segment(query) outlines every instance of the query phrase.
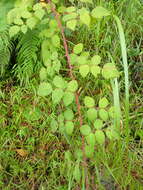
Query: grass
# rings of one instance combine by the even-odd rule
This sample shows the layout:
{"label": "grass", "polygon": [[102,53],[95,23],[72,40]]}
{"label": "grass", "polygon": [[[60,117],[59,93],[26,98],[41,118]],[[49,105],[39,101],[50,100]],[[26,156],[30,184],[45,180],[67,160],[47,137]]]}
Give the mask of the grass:
{"label": "grass", "polygon": [[[143,135],[142,131],[143,125],[143,103],[142,92],[143,82],[141,66],[143,59],[142,55],[143,30],[141,26],[142,19],[140,15],[142,8],[138,0],[127,1],[127,0],[121,1],[102,1],[98,2],[111,9],[114,14],[118,15],[122,22],[124,30],[123,34],[118,18],[116,16],[120,33],[120,41],[118,36],[116,23],[107,24],[107,20],[103,20],[102,22],[95,25],[91,32],[82,27],[79,34],[72,36],[72,42],[76,43],[80,42],[84,42],[85,48],[93,54],[96,50],[103,58],[102,63],[109,61],[115,62],[121,72],[120,80],[111,81],[112,89],[108,83],[105,83],[101,80],[96,80],[90,77],[91,84],[88,77],[87,82],[81,80],[81,86],[84,86],[84,91],[81,89],[82,94],[89,94],[95,96],[97,102],[104,93],[109,99],[115,103],[117,114],[116,118],[121,127],[121,140],[113,142],[106,142],[106,147],[96,146],[96,155],[91,161],[87,161],[88,164],[89,176],[91,180],[90,187],[91,190],[99,189],[112,190],[124,190],[128,189],[132,190],[136,189],[141,190],[143,185],[143,172],[142,167],[143,161],[143,153],[142,149]],[[37,97],[36,92],[37,84],[36,80],[31,81],[27,87],[20,87],[13,78],[6,81],[0,81],[0,189],[7,190],[79,190],[79,186],[73,178],[71,174],[74,169],[73,161],[68,161],[68,150],[72,150],[69,139],[65,136],[51,130],[49,117],[54,118],[53,108],[48,98],[44,99]],[[124,129],[130,129],[128,135],[128,142],[126,141]],[[124,94],[126,97],[126,116],[124,116]],[[126,40],[127,49],[125,47],[124,33]],[[122,57],[120,48],[119,43],[121,43],[122,49]],[[121,64],[123,58],[124,71]],[[131,76],[137,76],[136,80]],[[128,81],[130,77],[130,89]],[[124,87],[124,80],[125,81],[126,91]],[[126,55],[126,49],[128,56],[128,61]],[[126,9],[127,2],[129,9]],[[130,103],[129,100],[129,90],[130,92]],[[127,61],[130,66],[127,67]],[[96,30],[97,26],[100,30]],[[125,71],[125,79],[123,74]],[[129,105],[130,107],[130,115],[129,112]]]}

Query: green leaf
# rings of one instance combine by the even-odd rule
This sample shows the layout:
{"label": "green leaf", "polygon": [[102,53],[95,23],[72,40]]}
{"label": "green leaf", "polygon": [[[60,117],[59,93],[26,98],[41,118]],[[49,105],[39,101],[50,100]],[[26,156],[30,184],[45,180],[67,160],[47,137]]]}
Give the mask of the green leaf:
{"label": "green leaf", "polygon": [[37,23],[37,19],[34,17],[30,17],[32,18],[28,18],[26,22],[27,26],[31,29],[33,29]]}
{"label": "green leaf", "polygon": [[108,63],[106,64],[105,64],[102,70],[102,74],[105,79],[111,79],[119,77],[119,73],[116,68],[114,64],[112,63]]}
{"label": "green leaf", "polygon": [[69,21],[68,20],[66,24],[67,28],[71,29],[73,32],[75,29],[77,24],[77,20],[75,19]]}
{"label": "green leaf", "polygon": [[34,12],[35,11],[41,9],[42,9],[42,7],[41,3],[36,3],[33,7]]}
{"label": "green leaf", "polygon": [[80,11],[80,19],[81,23],[82,23],[88,26],[89,27],[91,20],[89,13],[85,8],[82,8]]}
{"label": "green leaf", "polygon": [[45,14],[45,11],[42,9],[38,9],[40,10],[36,10],[34,13],[34,14],[37,18],[41,20]]}
{"label": "green leaf", "polygon": [[91,64],[96,65],[100,64],[101,60],[101,57],[98,55],[94,55],[91,60]]}
{"label": "green leaf", "polygon": [[87,95],[84,99],[84,103],[86,107],[90,108],[95,106],[95,102],[94,99],[88,96]]}
{"label": "green leaf", "polygon": [[77,57],[76,62],[78,62],[78,65],[83,65],[87,64],[88,61],[86,56],[81,56],[83,55]]}
{"label": "green leaf", "polygon": [[74,126],[73,122],[69,121],[68,120],[65,124],[65,130],[68,135],[72,135],[74,130]]}
{"label": "green leaf", "polygon": [[37,121],[41,118],[42,114],[40,110],[38,109],[40,108],[26,107],[23,114],[27,121]]}
{"label": "green leaf", "polygon": [[103,121],[99,119],[97,119],[94,123],[95,130],[96,129],[101,129],[103,126]]}
{"label": "green leaf", "polygon": [[87,65],[82,65],[79,67],[79,71],[81,75],[83,78],[86,77],[90,70],[89,66]]}
{"label": "green leaf", "polygon": [[47,80],[47,69],[43,67],[42,67],[40,71],[40,80],[42,81]]}
{"label": "green leaf", "polygon": [[29,11],[25,10],[21,12],[21,17],[25,19],[33,17],[32,16],[32,15]]}
{"label": "green leaf", "polygon": [[83,44],[82,43],[78,43],[80,44],[75,45],[73,49],[73,52],[76,54],[78,54],[82,52],[83,48]]}
{"label": "green leaf", "polygon": [[18,18],[14,19],[14,24],[21,25],[23,25],[23,23],[22,19]]}
{"label": "green leaf", "polygon": [[86,136],[90,134],[91,132],[91,128],[87,125],[83,125],[80,127],[80,131],[82,135]]}
{"label": "green leaf", "polygon": [[110,12],[103,7],[99,6],[97,6],[97,7],[93,9],[91,13],[94,18],[101,18],[105,16],[109,16],[110,14]]}
{"label": "green leaf", "polygon": [[105,142],[105,136],[103,131],[99,130],[98,129],[95,133],[95,139],[99,144],[103,145]]}
{"label": "green leaf", "polygon": [[94,155],[94,147],[89,146],[91,145],[86,145],[85,148],[85,154],[87,158],[92,158]]}
{"label": "green leaf", "polygon": [[10,37],[12,37],[16,35],[16,33],[17,35],[20,30],[20,27],[18,26],[11,26],[9,29],[9,33]]}
{"label": "green leaf", "polygon": [[79,167],[79,161],[75,166],[73,174],[75,180],[79,183],[80,183],[81,177],[81,171]]}
{"label": "green leaf", "polygon": [[28,28],[26,25],[22,25],[21,28],[22,33],[26,34],[25,33],[27,32]]}
{"label": "green leaf", "polygon": [[79,0],[84,3],[89,3],[93,4],[93,1],[91,0]]}
{"label": "green leaf", "polygon": [[66,84],[63,78],[59,76],[55,76],[53,80],[53,84],[58,88],[64,89],[66,86]]}
{"label": "green leaf", "polygon": [[55,89],[52,93],[52,100],[53,104],[57,104],[60,103],[61,100],[64,94],[63,90],[61,89]]}
{"label": "green leaf", "polygon": [[107,121],[108,119],[108,112],[105,110],[104,109],[100,109],[99,112],[99,116],[103,121]]}
{"label": "green leaf", "polygon": [[39,92],[37,92],[39,96],[45,96],[49,95],[52,91],[52,87],[51,84],[50,84],[47,82],[42,82],[39,86],[38,91]]}
{"label": "green leaf", "polygon": [[77,16],[78,16],[77,13],[73,13],[63,16],[63,19],[61,19],[65,22],[72,20],[76,20]]}
{"label": "green leaf", "polygon": [[100,98],[99,105],[100,108],[106,108],[109,104],[109,102],[104,96],[101,100]]}
{"label": "green leaf", "polygon": [[73,6],[69,7],[67,7],[65,11],[68,13],[70,13],[76,11],[76,8]]}
{"label": "green leaf", "polygon": [[58,124],[56,120],[54,119],[52,119],[50,123],[51,130],[54,134],[56,132],[58,128]]}
{"label": "green leaf", "polygon": [[64,105],[67,106],[71,104],[74,100],[75,97],[73,93],[69,92],[65,92],[63,99]]}
{"label": "green leaf", "polygon": [[75,92],[78,88],[78,84],[76,80],[73,80],[69,82],[67,86],[67,90],[73,92]]}
{"label": "green leaf", "polygon": [[53,43],[54,47],[60,47],[60,39],[58,35],[53,35],[51,41],[52,39],[52,45]]}
{"label": "green leaf", "polygon": [[90,108],[87,112],[87,116],[90,121],[92,121],[96,119],[97,117],[97,110],[94,108]]}
{"label": "green leaf", "polygon": [[90,71],[94,76],[95,77],[99,76],[97,75],[100,74],[101,70],[102,69],[98,66],[93,66],[95,65],[91,66],[90,67]]}
{"label": "green leaf", "polygon": [[87,137],[86,135],[86,140],[88,144],[90,147],[94,147],[95,145],[95,135],[92,133],[90,133]]}
{"label": "green leaf", "polygon": [[64,113],[64,116],[65,120],[73,120],[74,116],[74,114],[72,110],[71,109],[67,109]]}

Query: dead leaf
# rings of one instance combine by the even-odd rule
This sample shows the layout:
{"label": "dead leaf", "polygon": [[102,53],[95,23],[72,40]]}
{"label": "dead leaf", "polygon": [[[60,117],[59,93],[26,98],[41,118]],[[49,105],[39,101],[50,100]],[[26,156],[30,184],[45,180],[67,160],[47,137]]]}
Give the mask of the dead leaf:
{"label": "dead leaf", "polygon": [[29,154],[28,153],[26,150],[22,149],[16,149],[16,151],[21,157],[25,157]]}

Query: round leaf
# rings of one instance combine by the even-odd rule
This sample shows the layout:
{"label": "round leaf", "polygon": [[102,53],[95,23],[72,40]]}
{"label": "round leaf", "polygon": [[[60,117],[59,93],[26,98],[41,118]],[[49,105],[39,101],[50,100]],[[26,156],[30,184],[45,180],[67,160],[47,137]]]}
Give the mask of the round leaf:
{"label": "round leaf", "polygon": [[73,80],[69,82],[67,86],[67,90],[73,92],[75,92],[78,88],[78,84],[76,80]]}
{"label": "round leaf", "polygon": [[91,66],[90,67],[90,71],[94,76],[95,77],[99,76],[97,75],[100,74],[101,70],[102,69],[98,66],[95,66],[93,65]]}
{"label": "round leaf", "polygon": [[91,64],[96,65],[100,64],[101,60],[101,57],[98,55],[94,55],[91,60]]}
{"label": "round leaf", "polygon": [[90,121],[92,121],[96,119],[97,117],[97,110],[94,108],[90,108],[87,112],[87,116]]}
{"label": "round leaf", "polygon": [[77,20],[73,19],[74,20],[67,21],[66,25],[67,27],[68,28],[72,30],[73,32],[75,29],[77,24]]}
{"label": "round leaf", "polygon": [[63,78],[59,76],[55,76],[54,80],[53,78],[53,83],[57,88],[61,88],[63,89],[67,86],[64,85],[66,85],[64,79]]}
{"label": "round leaf", "polygon": [[42,67],[40,71],[40,80],[42,81],[47,80],[47,72],[46,68]]}
{"label": "round leaf", "polygon": [[100,109],[99,112],[99,116],[103,121],[107,121],[108,119],[108,112],[105,110],[104,109]]}
{"label": "round leaf", "polygon": [[109,104],[108,100],[104,97],[105,98],[100,99],[99,103],[99,107],[102,108],[106,108]]}
{"label": "round leaf", "polygon": [[71,104],[74,100],[74,96],[75,97],[73,93],[69,92],[65,92],[64,94],[63,101],[65,106],[67,106]]}
{"label": "round leaf", "polygon": [[78,54],[82,52],[83,48],[83,44],[82,43],[78,43],[80,44],[75,45],[73,51],[73,53]]}
{"label": "round leaf", "polygon": [[119,73],[116,68],[114,64],[110,63],[106,63],[108,64],[105,64],[102,70],[102,74],[105,79],[110,79],[119,77]]}
{"label": "round leaf", "polygon": [[85,153],[86,157],[91,158],[94,156],[94,147],[92,147],[88,145],[86,146],[85,147]]}
{"label": "round leaf", "polygon": [[41,96],[45,96],[49,95],[52,91],[52,86],[47,82],[42,82],[39,86],[38,91],[38,95]]}
{"label": "round leaf", "polygon": [[55,89],[52,93],[52,102],[55,104],[61,103],[60,102],[64,94],[63,90],[61,89]]}
{"label": "round leaf", "polygon": [[110,12],[103,7],[99,6],[98,6],[92,10],[92,13],[91,13],[94,18],[101,18],[105,16],[109,16],[110,14]]}
{"label": "round leaf", "polygon": [[16,33],[17,35],[20,30],[20,27],[18,26],[13,26],[9,28],[9,33],[10,37],[12,37],[16,35]]}
{"label": "round leaf", "polygon": [[86,135],[86,140],[89,146],[94,147],[95,145],[95,135],[92,133],[90,133],[87,137]]}
{"label": "round leaf", "polygon": [[74,126],[73,122],[69,121],[67,121],[65,125],[65,130],[68,135],[72,135],[74,128]]}
{"label": "round leaf", "polygon": [[94,99],[88,96],[87,95],[84,99],[84,103],[86,107],[90,108],[95,106],[95,102]]}
{"label": "round leaf", "polygon": [[99,130],[98,129],[95,133],[95,139],[98,143],[102,145],[103,144],[105,143],[105,136],[103,131]]}
{"label": "round leaf", "polygon": [[65,120],[73,120],[74,116],[74,114],[72,110],[71,109],[67,109],[64,113],[64,116]]}
{"label": "round leaf", "polygon": [[103,121],[99,119],[97,119],[94,123],[95,130],[96,129],[101,129],[103,126]]}
{"label": "round leaf", "polygon": [[91,132],[91,128],[87,125],[82,125],[84,126],[80,127],[80,131],[82,135],[86,136],[90,134]]}
{"label": "round leaf", "polygon": [[81,65],[79,69],[79,71],[82,77],[86,77],[90,70],[88,69],[90,69],[88,65]]}

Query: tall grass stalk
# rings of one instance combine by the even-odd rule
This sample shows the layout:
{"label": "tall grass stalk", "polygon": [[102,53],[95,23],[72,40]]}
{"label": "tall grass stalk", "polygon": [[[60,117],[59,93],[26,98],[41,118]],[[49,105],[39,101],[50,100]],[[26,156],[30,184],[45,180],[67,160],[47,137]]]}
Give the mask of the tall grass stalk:
{"label": "tall grass stalk", "polygon": [[129,81],[128,68],[127,55],[126,44],[124,32],[120,19],[115,15],[113,16],[116,22],[118,29],[120,41],[122,56],[124,70],[125,80],[125,114],[126,128],[125,130],[128,136],[129,133]]}

